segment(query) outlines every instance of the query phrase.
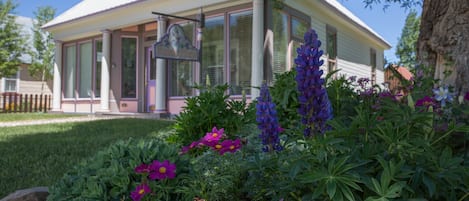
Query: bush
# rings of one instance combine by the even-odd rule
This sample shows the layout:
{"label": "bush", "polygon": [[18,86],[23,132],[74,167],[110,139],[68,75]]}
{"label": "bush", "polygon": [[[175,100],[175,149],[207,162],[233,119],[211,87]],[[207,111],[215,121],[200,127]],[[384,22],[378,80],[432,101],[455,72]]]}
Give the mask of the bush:
{"label": "bush", "polygon": [[232,100],[225,93],[228,88],[227,84],[206,89],[198,96],[190,97],[186,98],[186,105],[181,113],[176,118],[176,122],[175,127],[176,135],[172,140],[184,144],[188,144],[199,139],[214,127],[223,128],[229,135],[233,135],[237,133],[243,125],[254,122],[255,119],[253,106],[249,107],[247,103],[244,99],[242,101]]}
{"label": "bush", "polygon": [[130,200],[130,194],[141,181],[141,176],[134,172],[134,168],[143,163],[150,163],[155,160],[161,161],[168,160],[177,165],[177,175],[175,179],[166,181],[165,185],[157,185],[161,188],[152,188],[153,192],[157,195],[160,200],[184,200],[183,194],[178,192],[178,186],[182,186],[182,180],[189,172],[190,164],[187,156],[178,156],[179,146],[154,139],[138,140],[131,139],[127,141],[121,141],[100,152],[95,156],[88,160],[79,164],[67,173],[63,178],[50,188],[49,201],[92,200]]}

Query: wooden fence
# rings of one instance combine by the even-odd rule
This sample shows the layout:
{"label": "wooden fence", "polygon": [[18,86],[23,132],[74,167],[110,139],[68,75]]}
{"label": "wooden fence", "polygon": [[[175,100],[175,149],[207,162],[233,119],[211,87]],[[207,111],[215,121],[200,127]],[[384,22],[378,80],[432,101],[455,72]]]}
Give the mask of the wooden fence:
{"label": "wooden fence", "polygon": [[8,93],[2,93],[0,96],[0,113],[15,113],[38,112],[46,112],[50,110],[51,106],[51,99],[52,101],[51,95],[41,94],[30,94]]}

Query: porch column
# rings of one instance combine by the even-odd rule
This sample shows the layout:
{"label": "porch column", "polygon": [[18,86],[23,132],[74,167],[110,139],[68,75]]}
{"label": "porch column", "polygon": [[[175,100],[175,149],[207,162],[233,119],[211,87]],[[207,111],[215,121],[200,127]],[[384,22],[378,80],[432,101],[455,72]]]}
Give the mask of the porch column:
{"label": "porch column", "polygon": [[103,39],[102,44],[101,68],[101,92],[100,97],[101,95],[100,102],[101,107],[100,110],[102,112],[108,112],[110,111],[109,107],[109,103],[110,81],[110,69],[111,37],[111,31],[109,30],[104,30],[103,29],[102,34]]}
{"label": "porch column", "polygon": [[252,100],[256,99],[259,95],[260,91],[254,87],[260,87],[262,83],[263,73],[263,53],[264,31],[264,0],[253,0],[253,13],[252,36],[252,57],[251,86],[252,84],[251,92],[251,96]]}
{"label": "porch column", "polygon": [[62,87],[61,89],[62,83],[62,76],[61,72],[62,66],[62,41],[56,40],[55,41],[55,57],[54,61],[53,78],[53,98],[52,111],[57,112],[61,111],[61,101]]}
{"label": "porch column", "polygon": [[[167,112],[166,103],[166,92],[167,80],[166,65],[166,61],[167,60],[158,58],[157,60],[156,58],[156,85],[155,90],[156,88],[155,99],[155,113],[165,113]],[[167,18],[163,16],[158,16],[157,19],[158,26],[157,31],[157,39],[159,40],[163,37],[166,32],[166,24]]]}

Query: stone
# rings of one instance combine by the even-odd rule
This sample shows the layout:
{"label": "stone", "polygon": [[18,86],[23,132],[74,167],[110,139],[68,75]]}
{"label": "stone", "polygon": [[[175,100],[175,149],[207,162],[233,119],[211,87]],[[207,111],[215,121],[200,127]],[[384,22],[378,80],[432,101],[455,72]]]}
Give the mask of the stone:
{"label": "stone", "polygon": [[36,187],[28,189],[18,190],[4,198],[0,200],[1,201],[46,201],[49,193],[48,192],[48,188],[46,187]]}

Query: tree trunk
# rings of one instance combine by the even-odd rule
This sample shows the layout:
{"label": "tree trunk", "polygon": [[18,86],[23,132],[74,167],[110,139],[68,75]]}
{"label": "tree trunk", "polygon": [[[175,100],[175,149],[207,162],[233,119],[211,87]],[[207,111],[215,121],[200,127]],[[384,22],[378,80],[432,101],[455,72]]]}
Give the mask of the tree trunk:
{"label": "tree trunk", "polygon": [[[463,94],[469,91],[469,0],[424,0],[421,21],[420,32],[417,49],[418,59],[426,67],[435,68],[435,78],[440,79],[442,85],[450,85],[455,87],[455,91],[458,95]],[[451,73],[445,73],[449,70]]]}

